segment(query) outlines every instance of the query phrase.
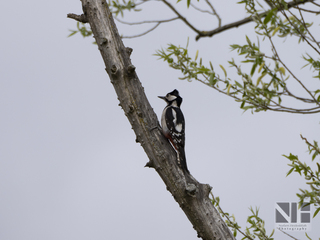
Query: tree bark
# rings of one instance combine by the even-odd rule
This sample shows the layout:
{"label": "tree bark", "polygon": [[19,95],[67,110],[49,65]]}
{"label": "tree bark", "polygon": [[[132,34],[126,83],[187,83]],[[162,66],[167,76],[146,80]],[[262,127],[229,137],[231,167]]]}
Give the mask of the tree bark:
{"label": "tree bark", "polygon": [[132,49],[125,47],[120,37],[111,13],[105,0],[81,0],[84,14],[76,20],[80,20],[89,22],[97,44],[105,63],[106,69],[120,102],[120,105],[124,111],[136,135],[136,141],[139,142],[144,149],[150,161],[145,165],[154,168],[160,176],[166,185],[168,190],[173,196],[183,210],[197,232],[199,237],[206,240],[221,239],[234,239],[232,234],[209,199],[209,195],[211,188],[209,185],[200,183],[190,175],[184,175],[183,171],[177,166],[176,153],[167,140],[161,133],[158,120],[146,96],[136,73],[135,68],[131,63],[130,56]]}

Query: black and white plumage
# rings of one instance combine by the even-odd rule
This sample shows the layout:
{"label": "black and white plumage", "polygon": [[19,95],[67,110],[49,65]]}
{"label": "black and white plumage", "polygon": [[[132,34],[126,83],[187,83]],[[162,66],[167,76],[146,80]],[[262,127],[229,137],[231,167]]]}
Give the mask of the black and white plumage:
{"label": "black and white plumage", "polygon": [[176,89],[164,96],[160,96],[158,97],[166,101],[167,105],[164,109],[162,114],[161,121],[162,131],[165,136],[171,143],[175,149],[177,153],[177,158],[178,164],[184,172],[190,173],[187,167],[185,152],[184,148],[185,146],[185,122],[183,114],[180,108],[182,102],[182,98],[180,97],[179,93]]}

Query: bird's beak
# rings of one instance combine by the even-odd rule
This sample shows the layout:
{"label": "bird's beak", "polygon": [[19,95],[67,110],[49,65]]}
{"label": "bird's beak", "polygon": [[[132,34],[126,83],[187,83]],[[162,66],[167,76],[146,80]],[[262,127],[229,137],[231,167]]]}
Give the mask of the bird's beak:
{"label": "bird's beak", "polygon": [[164,100],[167,99],[163,96],[159,96],[157,97]]}

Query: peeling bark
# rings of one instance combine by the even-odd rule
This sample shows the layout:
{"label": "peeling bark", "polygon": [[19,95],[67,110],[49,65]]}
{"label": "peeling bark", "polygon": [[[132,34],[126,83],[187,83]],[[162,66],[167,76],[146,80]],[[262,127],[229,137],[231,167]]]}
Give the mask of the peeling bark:
{"label": "peeling bark", "polygon": [[170,192],[183,210],[197,232],[199,237],[205,240],[222,239],[234,239],[232,234],[209,199],[209,195],[211,188],[208,184],[201,184],[190,175],[184,175],[183,171],[178,167],[175,152],[166,138],[162,135],[157,117],[152,108],[146,96],[136,73],[136,69],[130,59],[131,49],[124,46],[105,0],[81,0],[84,14],[79,19],[73,16],[74,19],[88,21],[90,25],[100,52],[105,63],[106,69],[118,97],[120,104],[132,127],[136,135],[136,142],[140,143],[149,158],[149,162],[145,165],[155,169],[162,179]]}

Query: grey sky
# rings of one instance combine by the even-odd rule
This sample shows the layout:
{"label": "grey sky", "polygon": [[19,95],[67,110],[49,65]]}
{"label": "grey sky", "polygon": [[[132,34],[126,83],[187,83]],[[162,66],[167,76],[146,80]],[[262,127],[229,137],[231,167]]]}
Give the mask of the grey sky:
{"label": "grey sky", "polygon": [[[154,170],[143,167],[148,160],[139,144],[135,144],[135,136],[121,108],[105,70],[101,56],[92,38],[84,39],[78,35],[67,39],[70,29],[75,29],[77,22],[66,18],[67,13],[82,13],[80,0],[64,1],[33,1],[3,1],[1,18],[2,26],[2,36],[0,40],[0,228],[0,240],[30,240],[141,239],[166,240],[175,239],[197,239],[195,231]],[[194,42],[195,35],[180,22],[176,22],[167,30],[168,24],[141,38],[124,41],[125,45],[133,48],[132,59],[150,102],[159,117],[165,104],[156,97],[177,88],[183,98],[182,109],[186,119],[186,151],[189,170],[198,181],[210,184],[216,196],[220,196],[223,209],[234,214],[243,227],[249,213],[248,207],[260,206],[260,216],[265,220],[269,234],[274,226],[274,204],[278,201],[297,201],[295,193],[304,186],[304,180],[294,174],[286,179],[288,161],[280,155],[292,153],[298,154],[302,161],[310,161],[306,146],[300,138],[300,132],[311,141],[319,140],[319,115],[304,116],[281,113],[243,113],[238,103],[197,82],[178,81],[180,74],[152,55],[156,50],[170,43],[185,45],[190,35],[190,51],[194,53],[198,48],[205,61],[212,61],[217,70],[222,63],[229,71],[227,61],[236,55],[230,52],[229,45],[236,42],[243,43],[245,34],[252,35],[252,24],[209,38]],[[245,17],[240,6],[234,5],[234,1],[226,1],[225,6],[216,5],[225,23]],[[174,16],[162,6],[155,8],[149,3],[146,19],[159,19],[164,15],[169,18]],[[288,40],[280,52],[287,58],[300,58],[303,52],[291,51],[297,41]],[[308,233],[313,239],[320,236],[319,217],[312,222],[312,231]],[[144,29],[117,25],[124,35],[140,33]],[[275,232],[276,239],[289,239],[281,233]],[[137,21],[143,19],[138,13],[129,15]],[[301,65],[296,65],[296,60],[289,63],[295,69],[300,69]],[[216,22],[211,26],[207,23],[204,29],[214,29]],[[298,75],[307,74],[308,70],[298,71]],[[197,27],[204,22],[202,18],[197,20]],[[233,6],[232,10],[227,10],[228,5]],[[305,234],[294,234],[300,238]]]}

